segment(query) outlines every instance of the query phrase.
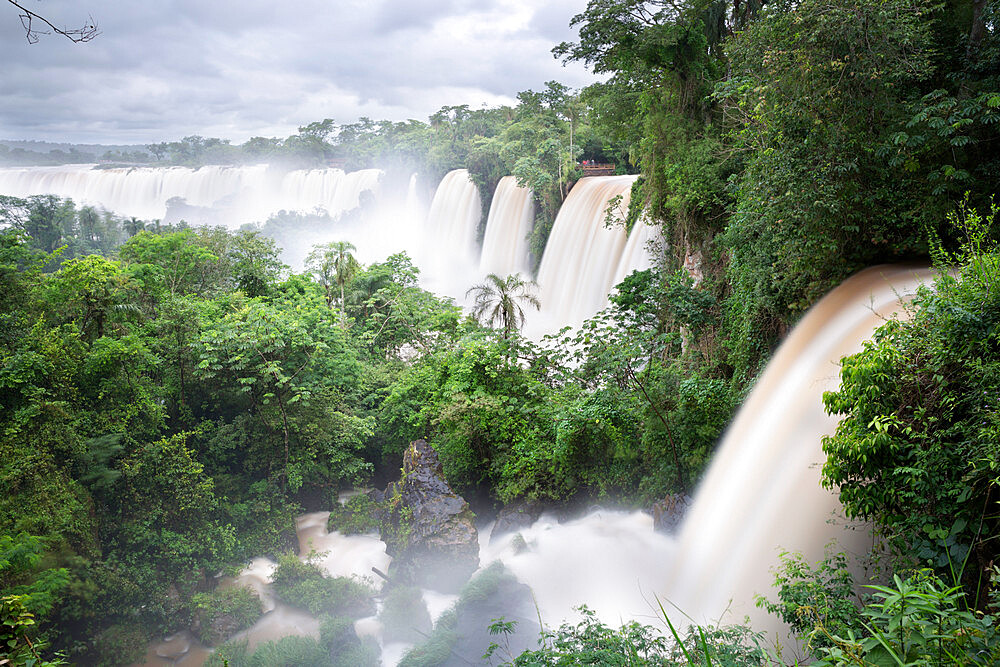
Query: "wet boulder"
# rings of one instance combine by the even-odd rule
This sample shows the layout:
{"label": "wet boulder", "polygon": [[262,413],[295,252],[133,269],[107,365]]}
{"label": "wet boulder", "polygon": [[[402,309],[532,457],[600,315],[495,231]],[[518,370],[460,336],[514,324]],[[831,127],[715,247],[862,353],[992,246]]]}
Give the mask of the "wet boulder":
{"label": "wet boulder", "polygon": [[537,521],[544,508],[542,504],[536,501],[517,501],[503,507],[499,513],[492,529],[490,536],[491,540],[504,535],[517,532],[529,527]]}
{"label": "wet boulder", "polygon": [[479,566],[479,542],[473,514],[468,503],[452,490],[444,478],[438,455],[426,441],[418,440],[411,443],[404,454],[402,477],[387,487],[383,500],[382,539],[387,545],[386,552],[394,559],[388,575],[393,582],[417,585],[443,591],[457,591]]}

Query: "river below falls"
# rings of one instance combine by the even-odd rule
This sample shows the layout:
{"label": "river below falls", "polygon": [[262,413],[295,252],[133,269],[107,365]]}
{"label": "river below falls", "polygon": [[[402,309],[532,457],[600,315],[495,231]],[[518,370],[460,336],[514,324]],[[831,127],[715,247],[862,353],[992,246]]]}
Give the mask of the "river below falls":
{"label": "river below falls", "polygon": [[[616,626],[631,619],[654,625],[659,620],[657,597],[661,600],[675,550],[673,537],[654,532],[652,517],[642,512],[595,510],[581,518],[561,523],[545,514],[531,526],[520,531],[527,549],[514,544],[515,533],[490,539],[492,524],[479,525],[481,568],[499,560],[523,583],[531,587],[542,621],[555,628],[563,621],[575,618],[574,608],[585,603],[606,623]],[[301,515],[296,520],[301,559],[306,559],[312,551],[319,555],[313,560],[331,576],[354,576],[366,578],[379,587],[382,581],[372,574],[372,566],[386,572],[391,560],[377,534],[347,536],[326,530],[328,511]],[[218,585],[251,587],[261,598],[265,615],[252,627],[232,637],[235,641],[246,640],[251,649],[262,643],[290,635],[319,636],[319,621],[305,612],[277,601],[269,586],[276,563],[260,556],[249,563],[237,577],[223,578]],[[173,665],[200,666],[212,652],[185,631],[151,644],[143,666]],[[384,666],[394,667],[411,645],[382,642],[378,615],[358,620],[354,629],[359,636],[371,635],[379,641]],[[459,596],[425,589],[422,596],[432,618],[436,619],[456,601]]]}

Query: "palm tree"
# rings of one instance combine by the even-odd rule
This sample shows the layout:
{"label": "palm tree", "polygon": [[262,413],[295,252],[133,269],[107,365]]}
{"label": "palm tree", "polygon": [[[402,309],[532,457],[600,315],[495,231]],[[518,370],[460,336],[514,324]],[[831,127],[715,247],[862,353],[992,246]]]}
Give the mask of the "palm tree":
{"label": "palm tree", "polygon": [[473,316],[478,320],[486,316],[485,321],[488,326],[494,326],[499,323],[506,339],[514,332],[522,327],[525,321],[525,313],[519,301],[540,310],[540,302],[531,290],[537,286],[533,281],[529,282],[522,279],[520,272],[503,278],[490,273],[484,282],[474,286],[466,292],[466,297],[474,293]]}
{"label": "palm tree", "polygon": [[331,292],[333,283],[339,287],[340,295],[341,325],[346,328],[345,299],[345,285],[352,280],[360,266],[357,261],[351,253],[356,250],[355,245],[342,240],[314,246],[306,260],[306,266],[316,274],[325,291],[328,305],[332,308],[333,298]]}

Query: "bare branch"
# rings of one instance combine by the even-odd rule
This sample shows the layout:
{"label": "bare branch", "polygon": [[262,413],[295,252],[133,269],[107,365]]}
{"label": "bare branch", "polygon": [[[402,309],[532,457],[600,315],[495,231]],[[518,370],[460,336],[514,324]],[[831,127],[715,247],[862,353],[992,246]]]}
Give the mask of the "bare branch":
{"label": "bare branch", "polygon": [[79,28],[60,28],[44,17],[28,9],[16,0],[6,0],[20,11],[19,17],[25,32],[26,39],[30,45],[38,42],[41,35],[48,35],[53,33],[61,35],[76,43],[89,42],[100,34],[98,27],[92,16],[88,16],[87,22]]}

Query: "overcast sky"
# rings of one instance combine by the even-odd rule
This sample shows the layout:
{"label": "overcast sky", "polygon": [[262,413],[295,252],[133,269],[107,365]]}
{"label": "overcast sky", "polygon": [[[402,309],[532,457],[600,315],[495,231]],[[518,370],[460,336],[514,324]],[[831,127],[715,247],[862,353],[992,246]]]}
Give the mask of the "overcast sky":
{"label": "overcast sky", "polygon": [[288,136],[299,126],[328,117],[345,124],[365,115],[375,119],[424,119],[443,105],[468,104],[474,108],[514,102],[517,91],[542,88],[551,79],[577,89],[595,80],[579,63],[564,67],[549,52],[557,42],[577,38],[568,21],[586,7],[586,0],[179,0],[19,0],[61,27],[79,27],[92,15],[102,33],[90,43],[74,44],[59,35],[42,36],[39,44],[27,44],[15,6],[0,2],[0,138],[90,143],[143,143],[174,140],[193,134],[226,138],[238,144],[253,136]]}

